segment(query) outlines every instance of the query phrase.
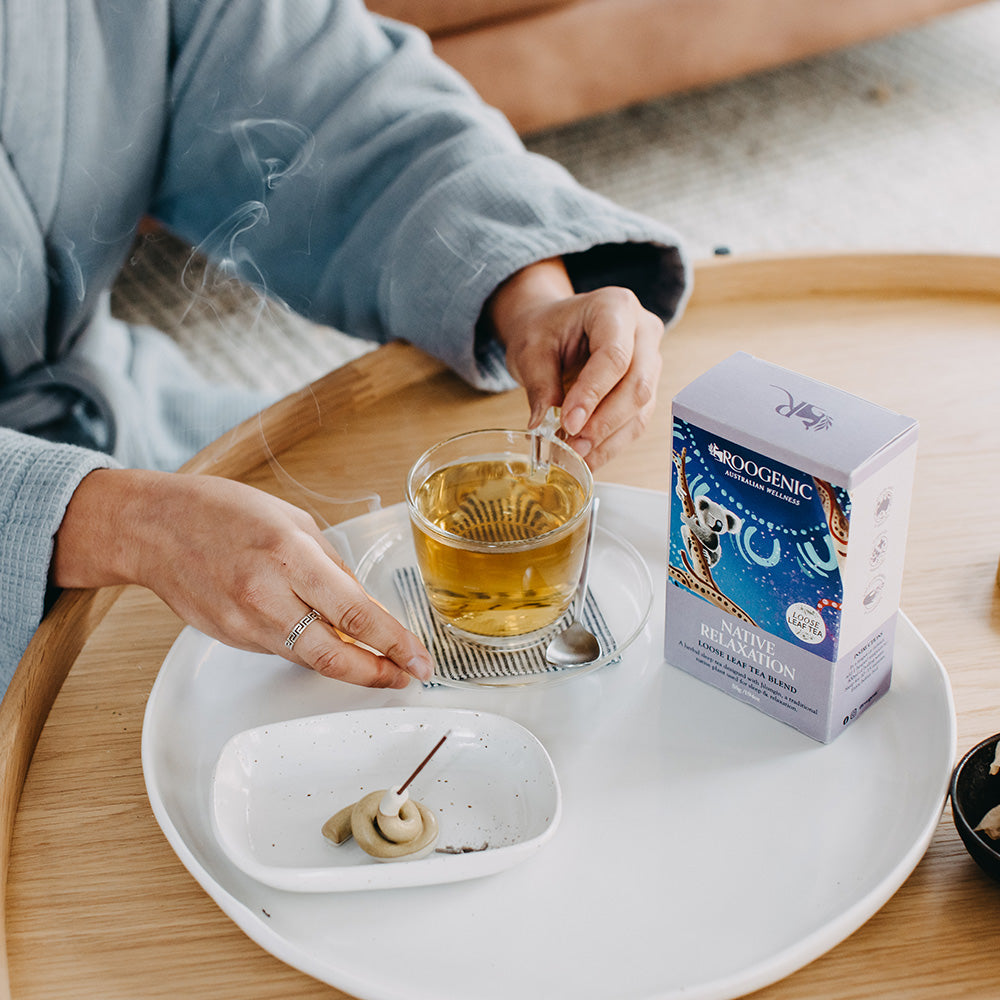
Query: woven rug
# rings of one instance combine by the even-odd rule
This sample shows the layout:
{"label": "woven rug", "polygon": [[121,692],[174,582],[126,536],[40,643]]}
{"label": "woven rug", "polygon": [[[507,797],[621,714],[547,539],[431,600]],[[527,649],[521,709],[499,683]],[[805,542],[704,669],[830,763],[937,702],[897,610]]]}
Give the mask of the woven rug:
{"label": "woven rug", "polygon": [[[724,248],[733,254],[853,250],[1000,253],[1000,0],[992,0],[890,37],[705,90],[666,98],[531,137],[529,147],[564,164],[579,180],[616,201],[674,225],[696,261]],[[132,320],[151,322],[172,333],[210,376],[283,392],[293,390],[367,348],[352,337],[312,325],[252,293],[205,275],[197,258],[167,236],[142,239],[114,291],[114,309]]]}

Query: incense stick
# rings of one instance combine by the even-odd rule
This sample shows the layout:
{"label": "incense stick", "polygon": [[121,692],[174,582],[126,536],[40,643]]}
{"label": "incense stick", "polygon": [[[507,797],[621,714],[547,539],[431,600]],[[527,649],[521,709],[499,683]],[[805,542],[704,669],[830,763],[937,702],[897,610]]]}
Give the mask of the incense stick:
{"label": "incense stick", "polygon": [[401,794],[414,779],[444,743],[451,731],[446,732],[404,783],[399,788],[396,794]]}

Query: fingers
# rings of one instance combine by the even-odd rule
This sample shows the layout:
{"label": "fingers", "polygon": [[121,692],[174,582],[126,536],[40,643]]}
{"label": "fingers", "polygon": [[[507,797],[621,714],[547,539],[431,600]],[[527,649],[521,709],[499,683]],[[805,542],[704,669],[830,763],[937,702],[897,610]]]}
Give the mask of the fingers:
{"label": "fingers", "polygon": [[325,572],[304,573],[296,591],[306,609],[315,609],[322,617],[309,625],[295,641],[291,652],[282,654],[326,676],[372,687],[404,688],[412,677],[424,682],[431,679],[434,665],[429,653],[414,635],[365,592],[325,537],[320,535],[319,540],[323,555],[335,562],[335,567],[324,567]]}
{"label": "fingers", "polygon": [[659,318],[643,309],[632,294],[622,289],[603,289],[591,295],[586,324],[590,355],[576,379],[566,392],[562,408],[562,423],[571,444],[595,469],[641,434],[652,414],[662,364],[659,347],[664,327]]}
{"label": "fingers", "polygon": [[414,677],[423,681],[429,680],[431,667],[429,657],[422,658],[418,649],[406,657],[410,669],[405,669],[395,660],[357,642],[348,634],[320,618],[308,625],[295,641],[291,652],[286,648],[283,653],[284,657],[311,669],[324,676],[368,687],[400,689],[406,687]]}
{"label": "fingers", "polygon": [[309,625],[295,641],[291,654],[287,650],[282,654],[326,676],[366,686],[402,688],[413,678],[426,682],[433,674],[433,661],[424,646],[392,616],[358,588],[349,600],[340,597],[315,602],[316,611],[322,609],[323,618]]}
{"label": "fingers", "polygon": [[631,420],[606,437],[595,437],[596,444],[588,439],[573,439],[568,442],[582,455],[592,470],[596,470],[616,455],[621,453],[630,444],[641,436],[649,425],[654,407],[650,406],[634,413]]}
{"label": "fingers", "polygon": [[637,313],[633,295],[626,289],[605,289],[589,294],[583,323],[588,343],[589,356],[576,379],[567,391],[563,409],[563,425],[570,435],[578,435],[605,397],[625,378],[632,365],[637,333]]}
{"label": "fingers", "polygon": [[526,351],[522,357],[512,352],[508,353],[507,364],[511,374],[524,389],[530,406],[530,413],[527,425],[529,429],[538,426],[550,408],[561,406],[563,401],[563,366],[558,355],[550,349],[542,349],[542,344],[534,350]]}

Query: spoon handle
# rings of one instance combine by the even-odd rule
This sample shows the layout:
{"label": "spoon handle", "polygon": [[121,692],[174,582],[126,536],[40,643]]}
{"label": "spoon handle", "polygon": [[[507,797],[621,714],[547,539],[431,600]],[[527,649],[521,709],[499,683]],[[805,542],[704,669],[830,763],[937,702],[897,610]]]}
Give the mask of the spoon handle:
{"label": "spoon handle", "polygon": [[588,585],[591,555],[596,528],[597,517],[599,506],[599,498],[595,495],[592,500],[592,504],[587,538],[582,568],[575,601],[575,611],[574,620],[582,622],[583,617]]}

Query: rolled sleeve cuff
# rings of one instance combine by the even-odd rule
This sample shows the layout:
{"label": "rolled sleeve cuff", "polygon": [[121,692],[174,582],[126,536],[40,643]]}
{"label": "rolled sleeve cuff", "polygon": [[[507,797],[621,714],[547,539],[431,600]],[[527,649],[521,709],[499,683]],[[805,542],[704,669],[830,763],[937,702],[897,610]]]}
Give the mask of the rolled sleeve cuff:
{"label": "rolled sleeve cuff", "polygon": [[46,610],[49,574],[55,535],[61,523],[71,496],[83,478],[94,469],[114,467],[116,463],[107,455],[72,446],[54,444],[12,431],[0,429],[0,612],[0,691],[5,691],[17,665]]}

